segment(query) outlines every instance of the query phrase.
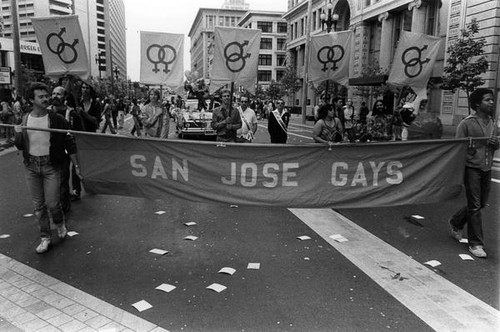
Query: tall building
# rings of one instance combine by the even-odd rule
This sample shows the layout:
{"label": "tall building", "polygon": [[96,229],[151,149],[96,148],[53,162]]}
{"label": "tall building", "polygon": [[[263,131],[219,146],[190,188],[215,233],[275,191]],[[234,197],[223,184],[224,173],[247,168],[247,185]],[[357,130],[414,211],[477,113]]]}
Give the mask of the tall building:
{"label": "tall building", "polygon": [[[339,88],[338,93],[345,97],[355,95],[357,86],[366,85],[366,87],[383,84],[387,78],[385,75],[376,75],[372,73],[387,74],[391,66],[399,36],[402,30],[427,34],[439,37],[443,40],[443,46],[439,54],[431,76],[437,84],[428,89],[428,97],[427,110],[438,114],[444,124],[456,124],[468,113],[466,96],[463,92],[451,93],[439,89],[439,79],[442,75],[446,57],[446,50],[449,44],[457,38],[461,29],[475,17],[481,27],[478,35],[486,38],[485,54],[490,62],[490,68],[483,78],[486,82],[485,86],[494,89],[498,101],[500,76],[498,69],[500,58],[498,46],[500,42],[500,5],[499,1],[478,0],[331,0],[333,12],[340,17],[333,28],[339,31],[350,29],[354,32],[354,52],[351,63],[350,74],[350,86],[346,89]],[[304,77],[306,71],[305,64],[306,37],[308,24],[312,35],[325,32],[320,15],[326,10],[325,0],[311,0],[311,18],[308,17],[308,0],[289,0],[288,9],[284,16],[288,23],[289,29],[288,49],[292,63],[297,69],[300,76]],[[318,98],[310,88],[307,93],[311,106]],[[370,106],[373,102],[373,97],[366,98],[355,96],[355,102],[365,101]],[[389,106],[393,105],[396,96],[386,95],[386,101]],[[301,91],[295,98],[301,99]]]}

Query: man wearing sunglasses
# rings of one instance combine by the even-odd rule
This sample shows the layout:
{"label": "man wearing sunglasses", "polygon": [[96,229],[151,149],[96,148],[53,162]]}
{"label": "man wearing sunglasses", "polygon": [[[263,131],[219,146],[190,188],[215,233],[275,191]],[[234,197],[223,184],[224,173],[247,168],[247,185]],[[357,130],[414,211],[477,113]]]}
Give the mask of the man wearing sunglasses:
{"label": "man wearing sunglasses", "polygon": [[284,108],[284,100],[280,98],[277,102],[277,109],[273,110],[269,116],[268,121],[268,131],[271,139],[271,143],[286,144],[287,140],[287,129],[290,117],[290,113]]}

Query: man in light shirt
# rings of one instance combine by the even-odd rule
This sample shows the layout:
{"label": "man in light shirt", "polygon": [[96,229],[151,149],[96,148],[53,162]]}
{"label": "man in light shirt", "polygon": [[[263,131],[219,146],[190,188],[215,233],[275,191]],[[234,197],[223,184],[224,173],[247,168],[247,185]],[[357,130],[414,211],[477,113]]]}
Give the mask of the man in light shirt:
{"label": "man in light shirt", "polygon": [[249,107],[249,100],[248,96],[242,96],[240,99],[240,107],[238,107],[242,123],[242,127],[237,130],[236,137],[237,137],[236,141],[238,142],[247,143],[252,142],[255,133],[257,129],[258,122],[255,111]]}

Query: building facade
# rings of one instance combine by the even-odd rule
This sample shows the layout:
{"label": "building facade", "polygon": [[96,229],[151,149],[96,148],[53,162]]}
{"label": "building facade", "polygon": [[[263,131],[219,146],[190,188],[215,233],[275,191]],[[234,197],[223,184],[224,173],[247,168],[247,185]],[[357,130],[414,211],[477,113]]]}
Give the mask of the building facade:
{"label": "building facade", "polygon": [[[494,89],[498,101],[499,77],[497,68],[499,60],[500,10],[500,3],[496,1],[479,0],[331,0],[333,11],[340,17],[333,28],[339,31],[350,29],[354,32],[353,56],[351,60],[350,83],[360,84],[360,79],[373,85],[384,84],[384,75],[389,72],[400,33],[404,30],[440,37],[444,42],[431,76],[438,82],[443,73],[443,69],[446,59],[446,49],[459,35],[461,30],[473,19],[477,19],[481,29],[478,35],[486,38],[485,54],[490,64],[488,71],[484,76],[485,86]],[[310,35],[325,33],[320,15],[326,10],[325,0],[289,0],[288,9],[284,16],[289,25],[288,46],[291,61],[298,71],[299,76],[306,77],[305,59],[306,55],[306,39],[309,28]],[[452,93],[441,90],[438,84],[433,84],[428,93],[427,111],[437,113],[445,124],[456,124],[468,112],[466,95],[460,92]],[[345,97],[354,97],[355,103],[366,102],[371,105],[374,97],[367,98],[355,97],[357,88],[353,84],[348,87]],[[307,95],[309,105],[316,103],[318,97],[314,95],[313,89],[309,88]],[[308,13],[309,1],[311,1],[310,20]],[[302,104],[302,94],[298,93],[297,97]]]}

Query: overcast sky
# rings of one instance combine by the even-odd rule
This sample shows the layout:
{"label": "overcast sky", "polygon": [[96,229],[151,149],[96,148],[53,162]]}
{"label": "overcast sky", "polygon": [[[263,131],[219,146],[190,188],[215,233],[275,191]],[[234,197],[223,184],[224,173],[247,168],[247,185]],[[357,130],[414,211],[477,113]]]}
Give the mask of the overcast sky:
{"label": "overcast sky", "polygon": [[[188,34],[194,19],[200,8],[220,8],[225,0],[124,0],[126,16],[127,40],[127,68],[128,76],[134,81],[139,80],[140,58],[140,35],[139,31],[152,31],[185,34],[185,50],[184,65],[185,69],[190,69],[190,59],[189,48],[190,42]],[[260,10],[281,11],[286,12],[288,0],[245,0],[250,6],[250,10]]]}

